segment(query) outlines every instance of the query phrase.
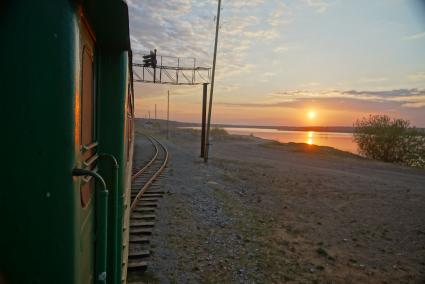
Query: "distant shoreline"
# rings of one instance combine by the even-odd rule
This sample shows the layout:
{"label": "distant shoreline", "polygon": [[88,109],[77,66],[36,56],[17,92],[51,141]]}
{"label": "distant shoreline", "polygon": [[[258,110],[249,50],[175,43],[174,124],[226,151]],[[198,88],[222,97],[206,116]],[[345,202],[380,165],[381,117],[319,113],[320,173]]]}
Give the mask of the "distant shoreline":
{"label": "distant shoreline", "polygon": [[[269,129],[273,129],[287,131],[306,131],[323,132],[346,133],[353,133],[354,128],[347,126],[306,126],[302,127],[290,126],[270,126],[246,125],[224,124],[212,124],[212,127],[223,128],[248,128]],[[170,121],[170,127],[199,127],[202,125],[199,123],[195,123],[174,121]],[[135,118],[142,121],[149,121],[149,119],[141,118]],[[157,121],[164,122],[166,120],[158,119]],[[155,121],[155,119],[150,119],[151,123]]]}
{"label": "distant shoreline", "polygon": [[[265,125],[261,126],[255,125],[247,125],[225,124],[212,124],[212,127],[219,128],[248,128],[269,129],[273,129],[285,131],[307,131],[322,132],[345,133],[354,133],[354,127],[348,126],[298,126],[300,127],[294,126],[269,126]],[[175,121],[169,121],[170,127],[200,127],[201,125],[200,123],[196,123]],[[136,118],[136,120],[145,121],[149,121],[154,122],[156,119]],[[416,127],[417,130],[425,132],[425,128],[421,127]],[[166,120],[161,119],[157,119],[157,121],[162,122],[166,122]]]}

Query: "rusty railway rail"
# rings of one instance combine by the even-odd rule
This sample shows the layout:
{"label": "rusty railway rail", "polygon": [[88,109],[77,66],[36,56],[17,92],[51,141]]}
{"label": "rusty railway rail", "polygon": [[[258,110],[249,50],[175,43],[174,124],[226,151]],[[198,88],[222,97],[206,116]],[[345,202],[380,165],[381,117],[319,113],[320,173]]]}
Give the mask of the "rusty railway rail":
{"label": "rusty railway rail", "polygon": [[155,213],[158,206],[159,200],[163,197],[164,191],[161,191],[160,184],[161,175],[166,167],[169,159],[169,153],[165,146],[154,137],[146,136],[153,146],[153,154],[149,161],[139,169],[133,171],[132,181],[131,196],[129,232],[129,242],[127,278],[128,283],[138,283],[148,265],[148,260],[151,253],[150,246],[150,238],[155,222],[156,217]]}
{"label": "rusty railway rail", "polygon": [[154,152],[155,152],[151,159],[140,169],[135,169],[137,170],[133,171],[134,173],[132,176],[132,182],[138,177],[144,173],[151,165],[157,159],[159,151],[158,147],[156,143],[155,144],[152,137],[146,136],[147,139],[151,142],[153,147],[154,147]]}

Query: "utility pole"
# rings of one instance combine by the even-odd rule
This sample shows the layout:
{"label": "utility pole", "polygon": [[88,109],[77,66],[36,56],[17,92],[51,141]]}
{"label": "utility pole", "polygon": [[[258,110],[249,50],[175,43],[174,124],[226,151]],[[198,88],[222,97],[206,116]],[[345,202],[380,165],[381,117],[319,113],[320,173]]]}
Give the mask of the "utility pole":
{"label": "utility pole", "polygon": [[148,112],[148,117],[150,121],[151,118],[150,113],[150,109]]}
{"label": "utility pole", "polygon": [[168,89],[167,104],[167,141],[169,137],[169,109],[170,93]]}
{"label": "utility pole", "polygon": [[204,83],[203,85],[203,89],[202,108],[202,115],[201,122],[202,120],[201,135],[201,152],[200,157],[203,158],[205,157],[205,148],[206,144],[205,140],[206,130],[206,120],[207,100],[207,91],[208,83]]}
{"label": "utility pole", "polygon": [[156,55],[157,57],[156,53],[157,55],[157,49],[155,49],[154,52],[152,61],[153,63],[153,70],[154,68],[153,74],[153,78],[155,84],[156,81],[156,72],[157,62]]}
{"label": "utility pole", "polygon": [[155,116],[154,117],[156,121],[157,119],[157,104],[155,104]]}
{"label": "utility pole", "polygon": [[215,41],[214,48],[213,64],[212,71],[211,83],[210,92],[209,108],[208,113],[208,121],[207,126],[205,155],[204,156],[204,162],[208,162],[209,150],[209,141],[211,122],[211,116],[213,99],[214,83],[215,76],[216,60],[217,54],[218,36],[220,24],[221,1],[222,0],[218,0],[217,18],[216,27]]}

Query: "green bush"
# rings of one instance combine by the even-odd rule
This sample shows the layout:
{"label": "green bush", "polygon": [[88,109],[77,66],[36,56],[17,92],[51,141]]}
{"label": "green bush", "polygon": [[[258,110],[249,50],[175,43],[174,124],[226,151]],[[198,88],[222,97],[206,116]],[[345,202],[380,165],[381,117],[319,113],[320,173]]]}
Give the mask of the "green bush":
{"label": "green bush", "polygon": [[386,115],[373,115],[356,121],[354,125],[354,140],[358,145],[360,154],[372,159],[388,162],[399,163],[415,167],[425,168],[425,140],[424,133],[410,126],[410,122],[402,119],[393,119]]}

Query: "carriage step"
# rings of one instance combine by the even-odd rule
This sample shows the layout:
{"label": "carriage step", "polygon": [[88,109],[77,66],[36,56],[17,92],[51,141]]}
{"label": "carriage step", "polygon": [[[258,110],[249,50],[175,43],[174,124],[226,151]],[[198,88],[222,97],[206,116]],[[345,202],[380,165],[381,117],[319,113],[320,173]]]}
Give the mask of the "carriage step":
{"label": "carriage step", "polygon": [[153,194],[155,193],[150,194],[149,192],[145,192],[143,195],[142,199],[144,199],[144,197],[151,198],[161,198],[164,196],[161,194]]}
{"label": "carriage step", "polygon": [[147,220],[156,219],[156,215],[152,214],[145,214],[143,215],[135,215],[131,216],[131,219],[142,219]]}
{"label": "carriage step", "polygon": [[150,228],[137,227],[135,228],[131,228],[130,230],[130,234],[137,234],[135,233],[139,234],[150,235],[152,234],[152,229]]}
{"label": "carriage step", "polygon": [[129,256],[130,258],[139,257],[149,257],[150,255],[150,251],[148,250],[130,250],[129,252]]}
{"label": "carriage step", "polygon": [[131,235],[130,236],[130,243],[140,243],[138,244],[142,243],[146,244],[150,242],[149,238],[145,236]]}
{"label": "carriage step", "polygon": [[144,193],[147,194],[159,194],[163,195],[165,192],[160,190],[148,190]]}
{"label": "carriage step", "polygon": [[143,199],[142,201],[141,199],[142,203],[141,205],[145,207],[158,207],[158,204],[153,202],[143,202]]}
{"label": "carriage step", "polygon": [[140,270],[141,269],[146,270],[148,265],[148,262],[144,260],[140,260],[138,259],[136,260],[130,260],[128,264],[128,268],[131,269],[136,269]]}
{"label": "carriage step", "polygon": [[130,222],[130,226],[133,227],[133,226],[138,227],[154,227],[155,223],[155,222],[138,221],[132,221],[134,222]]}
{"label": "carriage step", "polygon": [[[158,199],[156,198],[150,198],[150,195],[149,197],[147,196],[146,198],[144,197],[141,198],[140,201],[147,202],[158,202]],[[142,204],[138,204],[142,206],[144,205]]]}
{"label": "carriage step", "polygon": [[143,213],[148,212],[155,212],[156,209],[154,208],[149,208],[141,207],[137,208],[137,207],[132,211],[137,212]]}

